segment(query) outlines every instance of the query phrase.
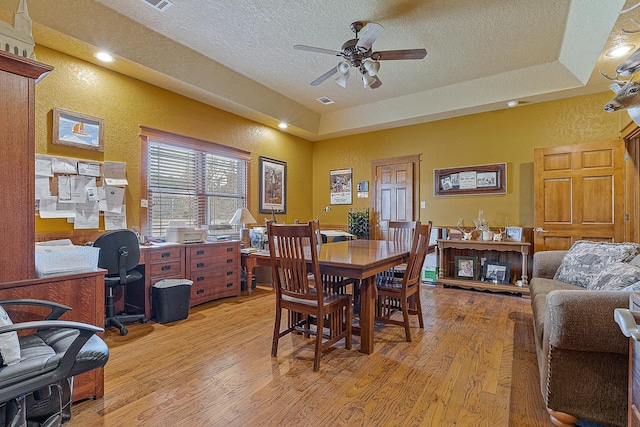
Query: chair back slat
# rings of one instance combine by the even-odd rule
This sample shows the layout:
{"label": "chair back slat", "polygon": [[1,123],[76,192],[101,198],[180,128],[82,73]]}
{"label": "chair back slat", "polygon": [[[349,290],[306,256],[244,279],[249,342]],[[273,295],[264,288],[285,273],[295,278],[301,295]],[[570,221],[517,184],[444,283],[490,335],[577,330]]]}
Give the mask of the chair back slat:
{"label": "chair back slat", "polygon": [[309,242],[316,242],[317,230],[317,225],[312,221],[307,224],[280,225],[271,223],[267,223],[267,230],[273,278],[276,291],[283,295],[295,298],[322,301],[323,286],[321,280],[313,281],[307,273],[312,272],[314,277],[320,277],[318,259],[318,246]]}
{"label": "chair back slat", "polygon": [[386,240],[390,242],[394,242],[396,244],[400,244],[408,248],[412,247],[416,226],[419,223],[415,221],[389,221],[387,231]]}
{"label": "chair back slat", "polygon": [[432,226],[432,222],[430,221],[426,224],[422,224],[418,222],[415,228],[415,233],[406,270],[403,277],[403,286],[409,286],[420,282],[420,275],[429,247],[429,243]]}

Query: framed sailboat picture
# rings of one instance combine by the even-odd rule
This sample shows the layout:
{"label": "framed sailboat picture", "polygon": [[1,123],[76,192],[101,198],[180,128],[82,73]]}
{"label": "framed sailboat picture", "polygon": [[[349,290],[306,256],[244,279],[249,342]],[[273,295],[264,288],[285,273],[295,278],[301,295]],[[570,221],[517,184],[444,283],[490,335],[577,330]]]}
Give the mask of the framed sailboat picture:
{"label": "framed sailboat picture", "polygon": [[88,115],[54,107],[53,114],[52,143],[56,144],[70,146],[89,150],[104,151],[104,119],[93,117]]}

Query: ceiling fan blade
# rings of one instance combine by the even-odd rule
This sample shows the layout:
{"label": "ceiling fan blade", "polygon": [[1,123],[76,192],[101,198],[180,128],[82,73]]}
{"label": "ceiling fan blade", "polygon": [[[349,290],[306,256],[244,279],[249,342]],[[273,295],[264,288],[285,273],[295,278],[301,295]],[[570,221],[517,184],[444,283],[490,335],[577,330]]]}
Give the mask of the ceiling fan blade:
{"label": "ceiling fan blade", "polygon": [[371,58],[375,60],[416,60],[423,59],[427,54],[427,50],[423,48],[421,49],[413,49],[397,50],[381,51],[375,52],[371,54]]}
{"label": "ceiling fan blade", "polygon": [[375,89],[381,86],[382,84],[381,80],[377,77],[379,76],[374,76],[375,81],[369,86],[371,89]]}
{"label": "ceiling fan blade", "polygon": [[310,46],[302,45],[295,45],[292,47],[296,50],[300,50],[313,52],[320,53],[329,54],[335,56],[341,56],[341,52],[332,50],[314,47]]}
{"label": "ceiling fan blade", "polygon": [[338,72],[338,67],[336,66],[325,73],[316,79],[312,82],[311,81],[311,86],[316,86],[323,82],[333,75],[334,74]]}
{"label": "ceiling fan blade", "polygon": [[357,48],[360,48],[365,51],[369,50],[377,38],[382,34],[383,28],[380,24],[371,22],[365,25],[362,29],[358,35],[359,40],[356,45]]}

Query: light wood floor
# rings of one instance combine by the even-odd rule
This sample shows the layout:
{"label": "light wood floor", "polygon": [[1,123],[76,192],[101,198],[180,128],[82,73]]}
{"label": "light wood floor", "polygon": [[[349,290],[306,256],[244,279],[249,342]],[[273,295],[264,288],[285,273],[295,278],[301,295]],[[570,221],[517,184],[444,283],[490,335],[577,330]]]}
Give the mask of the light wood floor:
{"label": "light wood floor", "polygon": [[385,326],[376,330],[374,355],[359,353],[359,337],[354,337],[354,350],[337,347],[324,356],[318,374],[312,371],[313,347],[300,335],[290,335],[280,340],[278,358],[270,357],[275,302],[273,291],[258,287],[254,295],[227,299],[194,307],[186,320],[164,325],[153,323],[131,325],[129,334],[121,338],[113,328],[104,335],[111,350],[111,357],[105,368],[105,395],[103,399],[75,404],[69,426],[443,426],[550,426],[540,393],[529,299],[457,289],[423,286],[422,295],[426,329],[419,330],[414,316],[413,343],[405,343],[403,327]]}

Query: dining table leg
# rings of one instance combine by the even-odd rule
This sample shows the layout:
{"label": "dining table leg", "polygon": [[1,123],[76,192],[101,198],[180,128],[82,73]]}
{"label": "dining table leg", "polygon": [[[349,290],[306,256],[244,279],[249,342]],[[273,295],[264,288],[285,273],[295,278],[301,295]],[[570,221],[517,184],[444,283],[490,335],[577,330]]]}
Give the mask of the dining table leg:
{"label": "dining table leg", "polygon": [[369,354],[373,353],[374,343],[375,302],[377,295],[377,291],[375,285],[375,275],[362,280],[360,293],[360,338],[361,342],[360,349],[361,353]]}

